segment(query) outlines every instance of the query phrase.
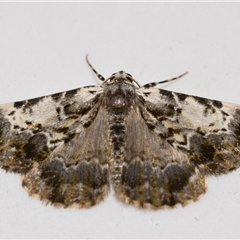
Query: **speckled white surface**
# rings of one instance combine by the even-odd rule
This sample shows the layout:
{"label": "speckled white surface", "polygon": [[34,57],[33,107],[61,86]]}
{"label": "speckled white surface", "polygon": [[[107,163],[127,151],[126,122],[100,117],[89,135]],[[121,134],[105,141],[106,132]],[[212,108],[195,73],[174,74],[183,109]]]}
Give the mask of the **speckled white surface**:
{"label": "speckled white surface", "polygon": [[[178,81],[161,86],[162,88],[240,104],[240,24],[240,3],[70,3],[0,3],[0,103],[21,100],[67,90],[86,85],[99,84],[85,62],[85,54],[88,53],[90,60],[96,69],[106,77],[117,71],[124,70],[130,73],[141,83],[164,80],[189,70],[188,75]],[[67,209],[57,209],[51,206],[46,206],[36,199],[28,197],[27,193],[21,186],[20,176],[0,171],[0,238],[239,238],[240,205],[240,170],[224,176],[208,178],[208,192],[197,202],[184,207],[179,206],[171,210],[167,209],[155,211],[141,210],[123,204],[117,200],[112,191],[104,202],[97,206],[87,210]]]}

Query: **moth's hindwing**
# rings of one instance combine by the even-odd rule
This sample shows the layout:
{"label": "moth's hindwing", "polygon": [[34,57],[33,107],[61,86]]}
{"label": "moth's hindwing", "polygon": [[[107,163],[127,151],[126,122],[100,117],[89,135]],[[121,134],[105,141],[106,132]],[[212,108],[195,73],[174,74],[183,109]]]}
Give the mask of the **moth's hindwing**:
{"label": "moth's hindwing", "polygon": [[[194,164],[190,162],[186,154],[174,147],[165,139],[159,134],[152,130],[146,122],[148,117],[143,106],[131,110],[126,121],[125,148],[124,159],[122,171],[122,180],[120,184],[115,187],[116,191],[120,197],[127,202],[133,203],[138,206],[142,207],[151,206],[158,208],[164,205],[173,206],[178,203],[185,205],[188,200],[197,200],[200,195],[206,191],[204,175],[200,173],[198,169]],[[145,114],[146,120],[141,116]],[[159,127],[156,124],[156,129]]]}

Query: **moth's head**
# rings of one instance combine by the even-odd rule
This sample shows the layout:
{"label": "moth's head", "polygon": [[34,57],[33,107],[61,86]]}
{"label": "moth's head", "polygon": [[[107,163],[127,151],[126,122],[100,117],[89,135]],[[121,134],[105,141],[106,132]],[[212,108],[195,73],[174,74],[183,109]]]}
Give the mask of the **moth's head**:
{"label": "moth's head", "polygon": [[126,72],[122,70],[113,74],[108,78],[106,79],[100,74],[96,71],[90,63],[88,59],[88,55],[86,55],[86,59],[87,63],[92,70],[103,83],[101,84],[111,84],[117,82],[124,82],[133,85],[134,81],[138,86],[138,87],[142,87],[141,86],[131,75],[132,74],[126,73]]}
{"label": "moth's head", "polygon": [[123,82],[133,85],[134,81],[139,87],[140,85],[132,76],[132,75],[122,70],[113,74],[107,79],[104,81],[107,82],[109,84],[111,84],[117,82]]}
{"label": "moth's head", "polygon": [[121,70],[121,71],[115,73],[111,75],[109,79],[108,78],[109,82],[110,83],[117,82],[121,82],[121,81],[130,83],[131,85],[133,81],[134,81],[132,77],[129,73],[125,73],[127,72]]}

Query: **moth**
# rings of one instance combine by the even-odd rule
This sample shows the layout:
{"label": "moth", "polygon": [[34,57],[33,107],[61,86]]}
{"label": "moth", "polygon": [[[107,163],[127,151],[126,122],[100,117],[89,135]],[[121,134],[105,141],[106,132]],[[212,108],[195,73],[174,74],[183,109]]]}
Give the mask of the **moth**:
{"label": "moth", "polygon": [[164,206],[184,205],[191,201],[196,201],[206,190],[205,178],[209,175],[218,175],[227,173],[239,167],[240,163],[240,105],[188,95],[156,88],[158,84],[178,79],[185,74],[172,79],[141,86],[129,73],[122,71],[115,73],[106,79],[95,70],[87,59],[88,64],[102,82],[101,86],[88,86],[47,96],[0,105],[0,167],[7,171],[22,174],[22,186],[27,189],[30,195],[35,195],[45,202],[64,207],[73,206],[80,208],[89,207],[101,202],[109,191],[111,185],[115,192],[117,197],[125,202],[141,207],[160,208]]}

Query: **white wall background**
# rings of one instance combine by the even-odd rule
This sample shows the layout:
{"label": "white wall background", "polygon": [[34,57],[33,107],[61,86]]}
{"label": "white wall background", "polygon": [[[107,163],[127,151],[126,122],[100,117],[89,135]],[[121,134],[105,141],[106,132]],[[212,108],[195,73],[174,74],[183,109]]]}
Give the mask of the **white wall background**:
{"label": "white wall background", "polygon": [[[91,61],[98,71],[106,77],[119,70],[129,71],[140,83],[162,80],[189,71],[187,76],[173,83],[160,86],[167,89],[229,102],[240,103],[240,3],[235,3],[0,3],[0,103],[8,102],[30,98],[67,90],[86,85],[98,84],[98,81],[85,62],[85,54],[88,53]],[[21,186],[20,176],[0,171],[0,238],[229,238],[240,238],[239,224],[240,220],[240,171],[236,171],[224,176],[208,178],[208,192],[197,202],[184,207],[179,206],[173,209],[165,209],[156,211],[142,210],[120,203],[111,192],[104,202],[88,210],[66,209],[57,209],[51,206],[46,206],[36,199],[29,197],[27,193]]]}

